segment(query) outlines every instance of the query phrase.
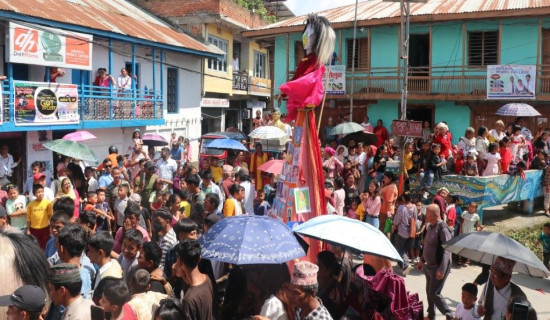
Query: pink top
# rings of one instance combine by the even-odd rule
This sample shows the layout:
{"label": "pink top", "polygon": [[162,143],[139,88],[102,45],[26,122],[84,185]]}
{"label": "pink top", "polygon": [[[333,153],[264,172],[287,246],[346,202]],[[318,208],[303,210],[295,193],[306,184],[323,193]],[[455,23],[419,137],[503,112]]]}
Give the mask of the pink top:
{"label": "pink top", "polygon": [[335,177],[335,173],[341,171],[344,167],[342,163],[339,159],[334,156],[333,156],[328,159],[323,161],[323,168],[327,168],[328,170],[328,176],[329,178],[333,178]]}
{"label": "pink top", "polygon": [[381,203],[380,196],[375,196],[377,197],[373,198],[369,196],[366,201],[363,201],[363,205],[365,209],[365,210],[369,216],[373,216],[377,217],[380,212]]}
{"label": "pink top", "polygon": [[337,214],[341,216],[343,215],[344,204],[345,200],[345,191],[342,187],[342,189],[336,190],[333,193],[334,206]]}
{"label": "pink top", "polygon": [[191,150],[191,146],[190,144],[185,147],[184,146],[185,156],[185,160],[188,162],[193,161],[191,160],[192,158]]}
{"label": "pink top", "polygon": [[356,210],[354,210],[350,208],[349,210],[348,208],[347,216],[352,219],[356,219],[357,217],[357,215]]}

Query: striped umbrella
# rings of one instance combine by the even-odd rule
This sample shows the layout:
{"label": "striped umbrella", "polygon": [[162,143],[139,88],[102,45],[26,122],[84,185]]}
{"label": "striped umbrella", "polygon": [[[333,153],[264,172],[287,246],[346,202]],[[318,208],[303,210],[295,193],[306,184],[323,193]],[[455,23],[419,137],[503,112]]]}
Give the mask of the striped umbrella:
{"label": "striped umbrella", "polygon": [[523,103],[510,103],[503,106],[497,110],[496,115],[506,116],[523,117],[529,117],[542,116],[535,108],[530,105]]}

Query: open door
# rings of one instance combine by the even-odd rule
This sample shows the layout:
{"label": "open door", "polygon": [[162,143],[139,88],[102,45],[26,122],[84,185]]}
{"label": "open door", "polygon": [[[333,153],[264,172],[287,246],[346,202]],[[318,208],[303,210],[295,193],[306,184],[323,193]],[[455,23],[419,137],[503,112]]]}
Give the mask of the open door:
{"label": "open door", "polygon": [[542,29],[542,62],[540,78],[540,87],[541,93],[550,93],[550,38],[549,40],[550,34],[550,29]]}
{"label": "open door", "polygon": [[409,38],[409,73],[408,90],[412,92],[429,93],[431,88],[429,79],[430,65],[430,34],[411,34]]}

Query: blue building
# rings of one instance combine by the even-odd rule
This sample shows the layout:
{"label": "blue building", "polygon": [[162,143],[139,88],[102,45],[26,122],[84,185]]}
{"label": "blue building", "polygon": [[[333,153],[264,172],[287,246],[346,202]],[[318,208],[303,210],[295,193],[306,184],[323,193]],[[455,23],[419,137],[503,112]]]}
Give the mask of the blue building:
{"label": "blue building", "polygon": [[[133,143],[131,137],[135,128],[141,129],[141,133],[152,132],[162,134],[168,139],[173,132],[196,141],[201,135],[200,112],[203,58],[220,58],[220,51],[194,39],[128,1],[120,0],[58,0],[52,1],[28,0],[24,1],[0,0],[0,18],[5,48],[4,63],[0,65],[0,73],[8,78],[3,82],[2,119],[0,126],[0,143],[7,144],[14,158],[22,157],[24,161],[16,173],[20,179],[27,176],[28,167],[33,160],[46,161],[51,167],[54,163],[51,151],[45,150],[41,144],[46,140],[61,138],[64,134],[77,130],[88,130],[99,138],[88,143],[100,158],[106,155],[108,146],[117,146],[120,153],[125,153]],[[95,83],[96,77],[102,67],[113,79]],[[120,77],[123,67],[127,70],[129,77]]]}
{"label": "blue building", "polygon": [[[410,51],[409,56],[410,68],[408,85],[409,99],[407,107],[407,119],[428,121],[432,124],[442,121],[448,122],[455,144],[468,126],[476,128],[483,125],[493,129],[496,120],[501,119],[506,123],[515,120],[510,117],[494,116],[495,111],[504,104],[511,101],[507,98],[492,100],[487,97],[487,66],[492,65],[521,65],[532,66],[534,99],[520,98],[513,101],[528,102],[538,109],[542,117],[528,120],[527,126],[535,132],[540,128],[550,127],[548,120],[550,113],[546,103],[550,98],[550,1],[517,1],[513,2],[494,0],[435,1],[429,0],[424,3],[411,3]],[[370,122],[375,126],[377,119],[382,119],[388,130],[392,120],[400,117],[401,82],[403,77],[400,61],[401,54],[400,7],[399,2],[373,0],[359,3],[357,17],[357,30],[356,61],[352,61],[353,26],[355,5],[344,6],[317,13],[330,20],[337,36],[335,50],[339,60],[335,63],[345,66],[345,92],[341,95],[328,94],[321,124],[326,124],[327,118],[350,115],[350,96],[354,98],[353,121],[361,123],[365,115],[370,116]],[[278,95],[278,87],[290,78],[304,53],[301,41],[305,16],[300,16],[242,33],[245,37],[274,43],[275,50],[274,69],[274,92]],[[355,63],[355,76],[351,75],[351,63]]]}

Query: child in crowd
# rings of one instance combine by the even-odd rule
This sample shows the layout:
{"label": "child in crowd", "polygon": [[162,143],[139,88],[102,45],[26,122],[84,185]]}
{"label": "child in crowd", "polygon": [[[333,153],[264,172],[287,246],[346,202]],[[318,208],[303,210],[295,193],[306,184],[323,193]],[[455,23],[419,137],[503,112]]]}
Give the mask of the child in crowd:
{"label": "child in crowd", "polygon": [[88,238],[92,236],[95,233],[96,229],[96,221],[97,223],[96,213],[93,211],[84,211],[79,215],[78,219],[78,223],[81,228],[86,231]]}
{"label": "child in crowd", "polygon": [[484,155],[485,169],[483,172],[483,176],[497,175],[502,172],[501,168],[501,164],[500,159],[501,161],[500,153],[498,153],[498,145],[495,143],[490,143],[488,148],[488,152]]}
{"label": "child in crowd", "polygon": [[544,265],[548,268],[550,268],[550,223],[545,223],[543,227],[543,231],[540,235],[538,239],[535,244],[535,246],[537,246],[542,243],[543,247],[543,261]]}
{"label": "child in crowd", "polygon": [[478,176],[478,170],[477,165],[476,158],[475,154],[471,153],[468,153],[466,157],[466,161],[464,164],[463,174],[467,176]]}
{"label": "child in crowd", "polygon": [[26,234],[30,235],[31,234],[35,237],[43,250],[45,250],[46,243],[48,242],[50,233],[50,227],[49,223],[53,213],[53,209],[52,202],[44,198],[44,187],[41,185],[34,185],[33,192],[35,199],[28,204],[27,209],[27,227]]}
{"label": "child in crowd", "polygon": [[160,190],[156,192],[155,197],[155,201],[151,204],[153,212],[166,205],[165,195],[169,195],[168,191]]}
{"label": "child in crowd", "polygon": [[[471,202],[468,206],[468,210],[461,215],[460,234],[473,232],[477,231],[481,231],[483,227],[479,225],[480,218],[477,212],[478,204],[475,202]],[[458,265],[462,265],[462,260],[459,255],[458,261]],[[466,268],[470,262],[468,258],[464,264]]]}
{"label": "child in crowd", "polygon": [[413,263],[417,263],[420,259],[422,252],[422,246],[425,228],[426,228],[425,221],[425,207],[421,201],[417,200],[415,204],[417,208],[416,237],[413,242],[410,249],[410,256]]}
{"label": "child in crowd", "polygon": [[131,299],[131,295],[127,285],[123,280],[113,280],[104,289],[99,304],[104,310],[106,312],[110,313],[112,319],[123,320],[133,320],[137,318],[134,312],[128,303]]}
{"label": "child in crowd", "polygon": [[471,127],[468,127],[465,131],[465,137],[461,137],[457,147],[458,147],[458,149],[463,151],[463,154],[467,154],[471,151],[475,151],[476,150],[476,146],[475,129]]}
{"label": "child in crowd", "polygon": [[[87,193],[87,202],[84,208],[84,211],[93,211],[96,215],[96,229],[100,231],[102,230],[109,231],[109,222],[115,219],[110,212],[106,211],[101,206],[97,206],[98,202],[98,195],[96,191],[91,191]],[[100,189],[104,194],[106,194],[104,190]]]}
{"label": "child in crowd", "polygon": [[9,215],[11,222],[11,226],[18,229],[22,232],[26,232],[27,224],[27,200],[25,196],[19,194],[17,186],[9,184],[6,188],[8,195],[8,199],[6,203],[7,214]]}
{"label": "child in crowd", "polygon": [[189,202],[189,194],[186,190],[182,190],[180,193],[181,200],[180,204],[181,212],[183,213],[183,217],[185,218],[189,218],[191,211],[191,205]]}
{"label": "child in crowd", "polygon": [[508,174],[509,168],[509,166],[512,161],[512,151],[511,151],[509,146],[510,142],[510,139],[506,136],[499,141],[499,149],[501,160],[500,159],[501,165],[501,169],[503,174]]}
{"label": "child in crowd", "polygon": [[350,207],[347,212],[347,216],[352,219],[357,219],[357,209],[359,205],[359,202],[357,198],[354,198],[351,203]]}
{"label": "child in crowd", "polygon": [[477,297],[477,293],[478,291],[477,286],[471,283],[466,283],[462,288],[462,295],[461,299],[462,303],[458,304],[455,313],[455,319],[466,320],[472,320],[481,319],[482,317],[477,314],[477,309],[475,304]]}
{"label": "child in crowd", "polygon": [[265,199],[266,194],[264,189],[261,189],[257,191],[257,196],[255,200],[254,201],[254,214],[257,215],[266,215],[267,211],[270,210],[271,206],[269,204]]}
{"label": "child in crowd", "polygon": [[429,160],[427,164],[424,185],[424,189],[425,191],[423,197],[427,199],[428,193],[429,195],[428,191],[431,187],[433,182],[438,182],[442,175],[442,167],[447,163],[445,159],[439,156],[442,147],[438,144],[433,144],[431,150],[432,148],[432,153]]}
{"label": "child in crowd", "polygon": [[542,149],[538,149],[536,153],[536,155],[533,159],[530,164],[530,169],[537,170],[545,170],[547,166],[546,163],[546,154],[544,150]]}
{"label": "child in crowd", "polygon": [[138,263],[137,258],[141,249],[143,242],[143,235],[139,230],[135,229],[127,229],[124,233],[122,245],[122,249],[121,253],[123,253],[118,256],[117,260],[121,267],[124,275],[124,279],[128,284],[133,274],[138,268]]}
{"label": "child in crowd", "polygon": [[124,214],[124,212],[127,206],[128,202],[129,185],[123,183],[118,186],[118,196],[115,202],[114,208],[115,210],[115,214],[117,229],[123,226]]}
{"label": "child in crowd", "polygon": [[[106,200],[106,193],[104,189],[98,189],[96,192],[97,197],[97,201],[94,207],[98,210],[105,213],[105,218],[101,219],[103,216],[97,219],[97,231],[103,230],[111,232],[112,228],[112,224],[114,223],[114,216],[108,204],[105,200]],[[96,211],[96,215],[97,213],[99,211]],[[87,200],[90,201],[90,198]]]}
{"label": "child in crowd", "polygon": [[462,150],[458,150],[455,154],[454,157],[454,173],[458,175],[462,173],[463,172],[464,164],[464,155]]}

